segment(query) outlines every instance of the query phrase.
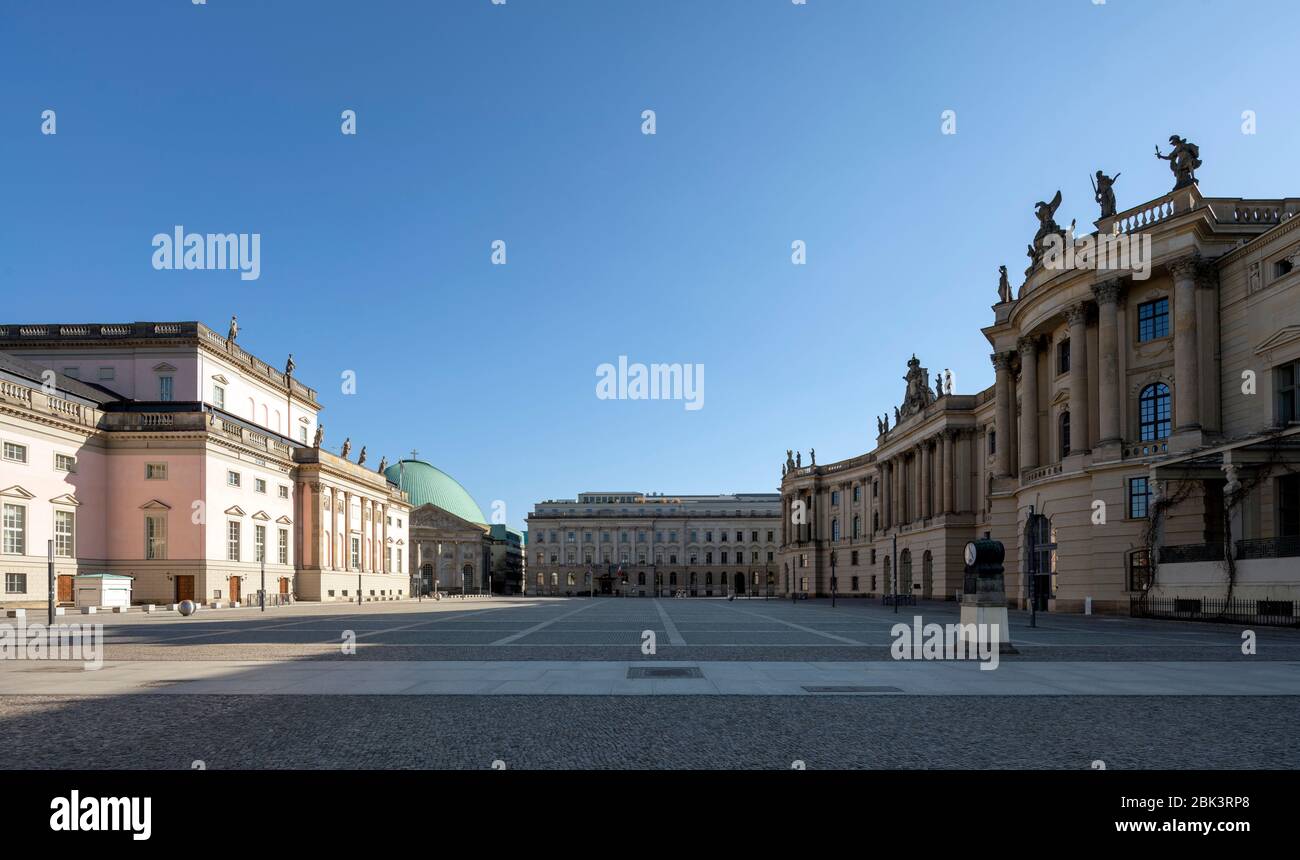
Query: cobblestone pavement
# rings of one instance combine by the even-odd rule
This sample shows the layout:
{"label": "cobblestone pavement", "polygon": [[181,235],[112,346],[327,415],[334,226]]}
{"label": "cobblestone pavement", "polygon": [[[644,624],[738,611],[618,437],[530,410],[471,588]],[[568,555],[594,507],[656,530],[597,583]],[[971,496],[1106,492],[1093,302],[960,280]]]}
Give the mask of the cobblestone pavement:
{"label": "cobblestone pavement", "polygon": [[[253,610],[206,611],[188,620],[172,613],[158,616],[94,616],[107,629],[107,659],[345,659],[340,646],[345,630],[355,633],[358,655],[365,660],[583,660],[637,659],[645,631],[654,632],[657,660],[795,660],[832,661],[889,659],[892,626],[921,616],[924,623],[954,623],[959,619],[956,604],[939,602],[893,610],[867,600],[809,601],[693,599],[548,599],[496,598],[489,600],[407,602],[350,606],[302,604],[261,614]],[[1300,660],[1300,629],[1255,628],[1259,644],[1256,655],[1242,655],[1241,625],[1153,621],[1109,616],[1039,615],[1037,627],[1030,629],[1028,612],[1010,612],[1012,639],[1020,653],[1007,660]]]}
{"label": "cobblestone pavement", "polygon": [[127,696],[110,698],[0,697],[0,721],[6,742],[0,746],[0,768],[187,769],[198,759],[211,769],[268,768],[488,768],[498,759],[511,769],[590,768],[727,768],[788,769],[796,759],[813,768],[1086,768],[1099,759],[1110,769],[1213,768],[1300,768],[1300,747],[1294,736],[1295,698],[1039,698],[623,697]]}
{"label": "cobblestone pavement", "polygon": [[[798,759],[811,768],[1086,768],[1098,758],[1109,768],[1300,768],[1300,747],[1293,736],[1297,697],[1068,696],[749,696],[389,695],[126,695],[0,696],[0,768],[188,768],[198,759],[211,768],[487,768],[498,758],[510,768],[788,768]],[[489,600],[336,606],[300,605],[260,613],[254,610],[205,611],[187,620],[174,614],[95,616],[105,627],[109,660],[414,660],[467,661],[538,660],[887,661],[894,623],[957,621],[954,603],[925,604],[898,612],[864,600],[818,601],[493,598]],[[1259,627],[1257,655],[1243,655],[1241,626],[1150,621],[1126,618],[1040,615],[1035,629],[1025,613],[1011,612],[1011,637],[1019,652],[1003,661],[1168,661],[1283,660],[1300,664],[1300,630]],[[340,646],[345,630],[356,636],[357,655],[345,657]],[[654,633],[655,654],[641,653],[646,630]]]}

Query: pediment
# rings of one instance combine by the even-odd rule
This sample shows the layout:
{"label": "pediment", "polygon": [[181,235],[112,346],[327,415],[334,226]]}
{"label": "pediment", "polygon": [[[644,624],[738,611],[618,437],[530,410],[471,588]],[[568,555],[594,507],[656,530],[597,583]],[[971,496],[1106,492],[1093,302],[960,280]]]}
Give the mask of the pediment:
{"label": "pediment", "polygon": [[277,524],[287,525],[291,525],[292,521],[289,517],[285,516],[280,517],[276,519]]}
{"label": "pediment", "polygon": [[258,511],[257,513],[253,514],[251,518],[255,520],[264,521],[268,521],[272,518],[264,511]]}
{"label": "pediment", "polygon": [[34,498],[34,495],[19,485],[14,485],[0,491],[0,496],[20,498],[26,500]]}
{"label": "pediment", "polygon": [[1279,330],[1259,344],[1255,350],[1256,354],[1263,354],[1274,349],[1291,343],[1300,339],[1300,325],[1290,325]]}
{"label": "pediment", "polygon": [[50,502],[57,505],[64,505],[77,507],[82,504],[71,494],[64,494],[50,499]]}
{"label": "pediment", "polygon": [[155,372],[174,372],[179,368],[167,362],[163,362],[151,368]]}
{"label": "pediment", "polygon": [[237,505],[229,508],[224,511],[224,515],[240,517],[246,516],[246,512]]}
{"label": "pediment", "polygon": [[171,506],[157,499],[153,499],[140,506],[140,509],[145,510],[170,510]]}
{"label": "pediment", "polygon": [[478,524],[461,518],[433,504],[425,504],[411,511],[409,517],[411,527],[454,529],[458,530],[482,532],[484,528]]}
{"label": "pediment", "polygon": [[1056,406],[1068,403],[1070,399],[1070,393],[1068,388],[1061,388],[1050,402],[1050,406]]}
{"label": "pediment", "polygon": [[224,385],[229,384],[229,380],[225,376],[221,374],[214,374],[211,378],[215,381],[219,383]]}

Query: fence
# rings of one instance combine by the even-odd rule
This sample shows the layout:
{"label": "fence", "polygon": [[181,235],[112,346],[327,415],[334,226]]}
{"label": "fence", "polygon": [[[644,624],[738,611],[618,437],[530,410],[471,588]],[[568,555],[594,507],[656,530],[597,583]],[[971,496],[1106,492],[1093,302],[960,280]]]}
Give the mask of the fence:
{"label": "fence", "polygon": [[1300,627],[1297,601],[1208,598],[1158,598],[1146,596],[1132,596],[1130,600],[1130,617],[1274,626]]}

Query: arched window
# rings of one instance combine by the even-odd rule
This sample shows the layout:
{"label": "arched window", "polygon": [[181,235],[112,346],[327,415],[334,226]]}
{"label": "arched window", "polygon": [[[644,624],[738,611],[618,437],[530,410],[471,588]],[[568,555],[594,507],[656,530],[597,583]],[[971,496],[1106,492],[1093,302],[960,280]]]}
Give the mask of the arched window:
{"label": "arched window", "polygon": [[1165,383],[1153,383],[1142,390],[1139,401],[1139,441],[1151,441],[1167,438],[1170,433],[1170,391]]}
{"label": "arched window", "polygon": [[1060,449],[1060,454],[1062,458],[1069,455],[1071,450],[1070,431],[1070,412],[1067,410],[1061,412],[1058,421],[1059,427],[1058,434]]}

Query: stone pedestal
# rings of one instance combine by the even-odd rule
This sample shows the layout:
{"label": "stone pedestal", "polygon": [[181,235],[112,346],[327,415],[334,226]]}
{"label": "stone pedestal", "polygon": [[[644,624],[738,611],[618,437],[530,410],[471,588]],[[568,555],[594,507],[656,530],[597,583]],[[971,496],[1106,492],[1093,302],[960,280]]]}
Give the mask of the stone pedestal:
{"label": "stone pedestal", "polygon": [[[960,624],[965,625],[997,625],[999,654],[1018,654],[1012,645],[1009,634],[1009,619],[1004,592],[980,592],[963,596],[960,612]],[[964,628],[961,632],[962,641],[971,641]]]}

